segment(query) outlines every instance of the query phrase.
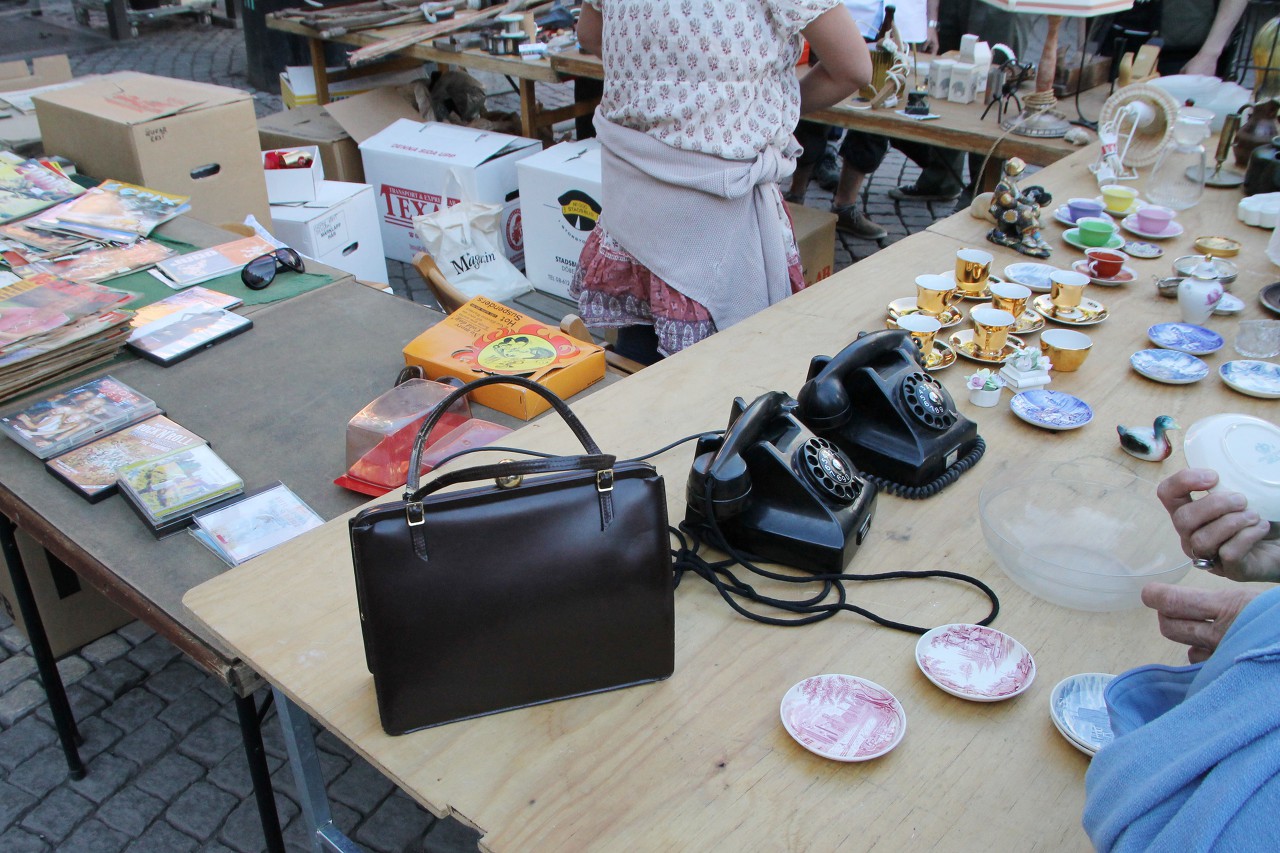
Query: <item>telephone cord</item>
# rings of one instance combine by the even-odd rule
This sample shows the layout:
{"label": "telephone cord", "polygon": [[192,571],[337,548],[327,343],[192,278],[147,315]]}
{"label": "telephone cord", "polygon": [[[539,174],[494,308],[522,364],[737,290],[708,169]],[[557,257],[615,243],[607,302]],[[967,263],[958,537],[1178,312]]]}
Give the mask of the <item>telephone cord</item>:
{"label": "telephone cord", "polygon": [[931,497],[953,483],[965,472],[974,466],[984,455],[986,448],[985,441],[978,435],[974,447],[964,456],[946,470],[939,477],[927,484],[920,486],[907,486],[877,475],[859,472],[863,478],[873,483],[882,490],[901,498],[916,500]]}

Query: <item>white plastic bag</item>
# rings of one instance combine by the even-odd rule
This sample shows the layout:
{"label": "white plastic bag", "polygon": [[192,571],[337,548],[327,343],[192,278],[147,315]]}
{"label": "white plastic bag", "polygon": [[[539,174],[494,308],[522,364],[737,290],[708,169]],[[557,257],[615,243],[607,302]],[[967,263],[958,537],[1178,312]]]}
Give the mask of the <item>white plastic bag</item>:
{"label": "white plastic bag", "polygon": [[[426,252],[432,256],[448,281],[468,298],[482,295],[496,301],[507,300],[533,289],[531,283],[504,255],[500,230],[503,206],[470,200],[465,191],[460,191],[462,201],[452,206],[444,207],[433,213],[414,217],[413,226]],[[461,188],[462,183],[455,174],[450,180]]]}

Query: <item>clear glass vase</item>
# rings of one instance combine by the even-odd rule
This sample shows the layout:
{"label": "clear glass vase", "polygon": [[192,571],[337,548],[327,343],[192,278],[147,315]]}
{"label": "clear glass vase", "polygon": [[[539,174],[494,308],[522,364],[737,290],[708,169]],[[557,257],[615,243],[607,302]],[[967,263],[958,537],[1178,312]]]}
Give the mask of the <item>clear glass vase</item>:
{"label": "clear glass vase", "polygon": [[1202,143],[1210,136],[1213,113],[1207,110],[1187,107],[1181,110],[1173,128],[1171,144],[1162,151],[1148,179],[1145,196],[1150,202],[1176,210],[1183,210],[1194,206],[1203,195],[1208,164],[1206,151]]}

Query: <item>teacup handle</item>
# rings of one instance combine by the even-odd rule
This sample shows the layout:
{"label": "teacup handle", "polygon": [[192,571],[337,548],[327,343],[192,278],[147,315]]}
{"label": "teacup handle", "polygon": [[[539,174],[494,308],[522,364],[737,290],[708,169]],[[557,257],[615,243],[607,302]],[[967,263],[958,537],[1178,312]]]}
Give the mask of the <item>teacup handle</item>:
{"label": "teacup handle", "polygon": [[944,299],[944,305],[948,308],[952,307],[958,303],[963,299],[963,294],[958,288],[951,291]]}

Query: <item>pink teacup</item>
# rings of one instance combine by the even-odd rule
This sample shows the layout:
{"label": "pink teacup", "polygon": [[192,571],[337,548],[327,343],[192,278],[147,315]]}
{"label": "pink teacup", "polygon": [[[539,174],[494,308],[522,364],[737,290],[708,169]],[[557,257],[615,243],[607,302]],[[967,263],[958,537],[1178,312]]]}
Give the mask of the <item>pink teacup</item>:
{"label": "pink teacup", "polygon": [[1129,257],[1123,253],[1117,250],[1102,248],[1090,248],[1085,253],[1089,260],[1089,269],[1095,278],[1104,279],[1110,279],[1120,274],[1124,263]]}
{"label": "pink teacup", "polygon": [[1139,209],[1136,214],[1137,225],[1145,232],[1151,234],[1161,234],[1168,230],[1169,226],[1176,213],[1170,208],[1152,205]]}

